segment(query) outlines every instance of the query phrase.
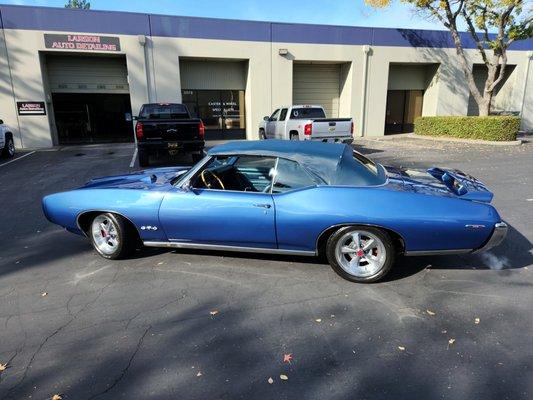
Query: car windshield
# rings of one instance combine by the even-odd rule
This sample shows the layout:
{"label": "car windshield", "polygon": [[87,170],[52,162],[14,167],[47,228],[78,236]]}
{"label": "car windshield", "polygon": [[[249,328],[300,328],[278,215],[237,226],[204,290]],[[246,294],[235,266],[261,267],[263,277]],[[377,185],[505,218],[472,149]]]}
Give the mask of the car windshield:
{"label": "car windshield", "polygon": [[186,119],[190,118],[189,113],[185,105],[179,104],[151,104],[143,106],[143,107],[139,116],[140,119]]}
{"label": "car windshield", "polygon": [[384,184],[387,180],[387,176],[383,168],[366,157],[350,148],[347,146],[335,177],[335,184],[350,186],[375,186]]}
{"label": "car windshield", "polygon": [[326,117],[323,109],[316,107],[303,107],[301,108],[293,108],[291,112],[290,119],[309,119],[324,118]]}

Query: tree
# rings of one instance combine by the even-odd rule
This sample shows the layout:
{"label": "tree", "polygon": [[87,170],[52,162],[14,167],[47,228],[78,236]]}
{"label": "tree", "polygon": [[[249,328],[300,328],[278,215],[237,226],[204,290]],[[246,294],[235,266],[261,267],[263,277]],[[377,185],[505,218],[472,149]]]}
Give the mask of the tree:
{"label": "tree", "polygon": [[74,8],[87,10],[90,9],[91,5],[87,0],[69,0],[67,4],[66,3],[65,8]]}
{"label": "tree", "polygon": [[[523,6],[523,0],[400,0],[413,6],[424,15],[437,20],[445,26],[450,32],[470,91],[479,109],[479,115],[484,116],[489,115],[495,88],[504,79],[507,65],[507,50],[514,41],[521,40],[533,37],[533,12],[530,4],[528,9],[524,11]],[[484,63],[487,69],[487,76],[482,93],[476,85],[473,71],[464,51],[463,39],[457,26],[466,26],[468,32],[474,41]],[[364,0],[367,4],[379,8],[388,6],[393,0]]]}

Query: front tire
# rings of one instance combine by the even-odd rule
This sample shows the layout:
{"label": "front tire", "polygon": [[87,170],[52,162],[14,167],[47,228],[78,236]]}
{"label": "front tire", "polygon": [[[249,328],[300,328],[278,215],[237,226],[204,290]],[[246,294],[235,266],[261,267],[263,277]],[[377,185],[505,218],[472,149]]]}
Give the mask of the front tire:
{"label": "front tire", "polygon": [[123,217],[110,213],[103,213],[95,216],[90,225],[88,234],[94,248],[103,258],[110,259],[117,259],[124,258],[131,254],[135,249],[135,244],[136,232],[134,232],[134,228],[129,225]]}
{"label": "front tire", "polygon": [[341,228],[328,239],[326,247],[326,255],[329,262],[334,271],[343,278],[353,282],[366,283],[376,282],[384,277],[390,270],[394,262],[395,251],[393,243],[388,233],[378,228],[363,226],[351,226],[349,227]]}
{"label": "front tire", "polygon": [[13,137],[9,134],[6,134],[4,147],[2,150],[2,156],[6,158],[10,158],[14,157],[15,153],[15,149]]}

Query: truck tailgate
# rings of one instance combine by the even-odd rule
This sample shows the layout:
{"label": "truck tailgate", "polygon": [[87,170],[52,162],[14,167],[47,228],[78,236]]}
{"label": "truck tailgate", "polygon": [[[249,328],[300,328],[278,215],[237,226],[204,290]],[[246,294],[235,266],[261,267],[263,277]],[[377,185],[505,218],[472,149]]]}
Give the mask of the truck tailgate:
{"label": "truck tailgate", "polygon": [[348,118],[338,118],[334,119],[319,119],[313,120],[312,134],[311,137],[320,139],[321,138],[327,139],[325,138],[345,137],[352,136],[351,129],[352,131],[352,119]]}
{"label": "truck tailgate", "polygon": [[177,120],[173,121],[147,120],[142,120],[140,121],[143,125],[144,136],[146,140],[182,141],[197,140],[204,140],[200,137],[199,130],[200,120],[191,120],[181,121]]}

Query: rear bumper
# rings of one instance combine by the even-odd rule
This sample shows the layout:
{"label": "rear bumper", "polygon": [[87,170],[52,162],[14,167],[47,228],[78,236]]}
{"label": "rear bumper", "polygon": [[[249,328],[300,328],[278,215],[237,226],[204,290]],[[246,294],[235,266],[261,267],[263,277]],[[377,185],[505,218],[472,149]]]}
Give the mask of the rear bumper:
{"label": "rear bumper", "polygon": [[174,142],[160,141],[154,141],[138,142],[137,145],[139,150],[147,151],[152,152],[166,152],[171,151],[181,153],[192,153],[201,152],[205,146],[205,142],[202,140],[198,141],[178,141]]}
{"label": "rear bumper", "polygon": [[473,253],[478,253],[486,251],[492,248],[497,246],[504,240],[507,235],[508,231],[508,225],[504,222],[496,223],[492,234],[486,244],[480,248],[473,251]]}
{"label": "rear bumper", "polygon": [[326,137],[320,138],[322,137],[311,137],[310,141],[318,141],[328,143],[343,143],[350,144],[354,141],[353,137],[349,136],[345,137],[332,137],[330,138]]}

